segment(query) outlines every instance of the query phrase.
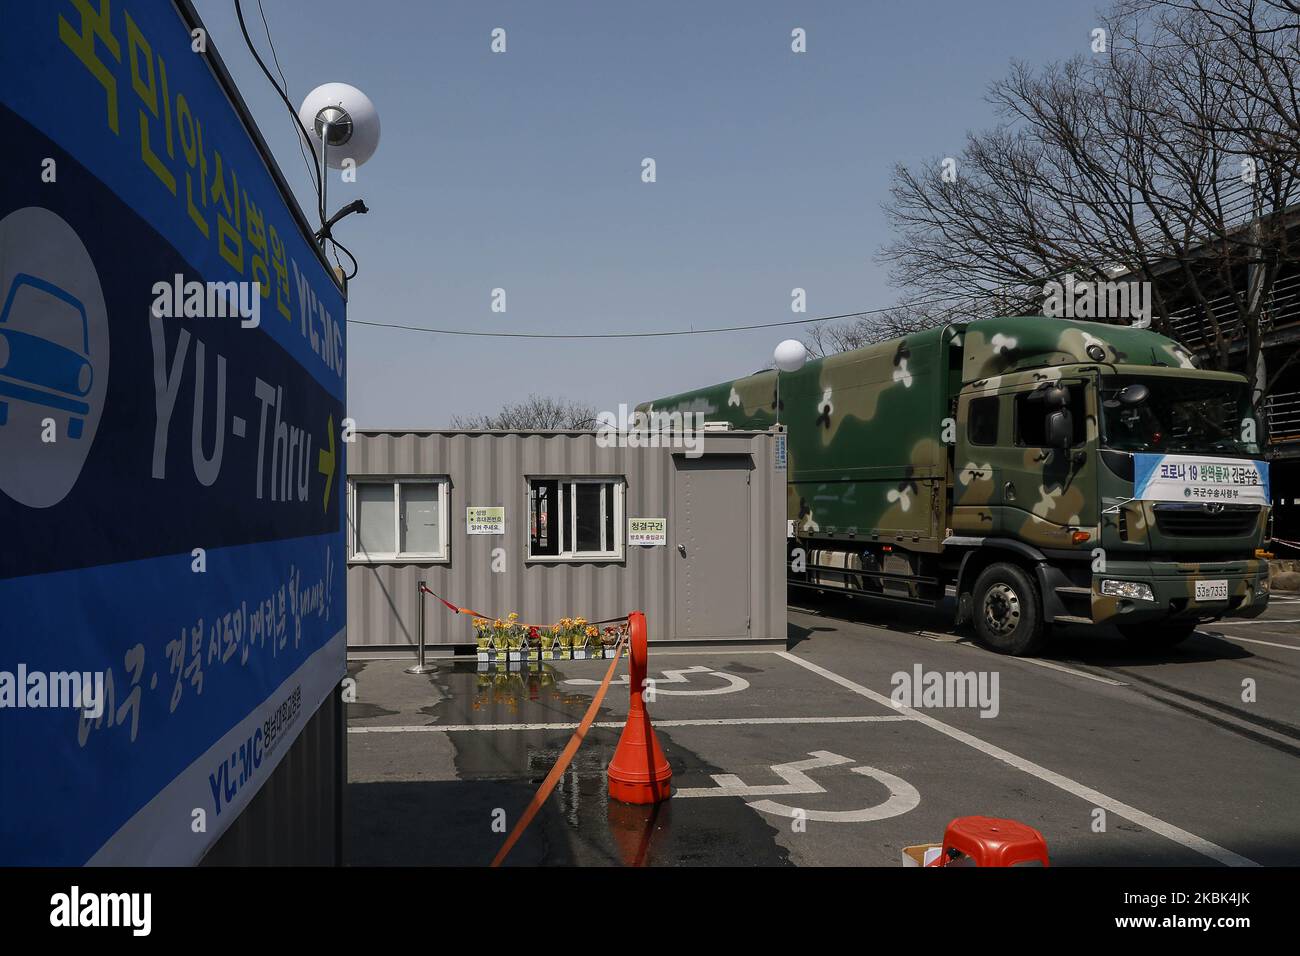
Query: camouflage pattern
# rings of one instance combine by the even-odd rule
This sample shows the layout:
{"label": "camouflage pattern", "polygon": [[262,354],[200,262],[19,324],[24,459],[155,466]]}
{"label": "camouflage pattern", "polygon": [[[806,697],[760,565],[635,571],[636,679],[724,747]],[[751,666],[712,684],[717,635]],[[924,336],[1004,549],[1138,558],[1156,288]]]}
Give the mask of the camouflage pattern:
{"label": "camouflage pattern", "polygon": [[1078,364],[1119,364],[1196,369],[1195,358],[1173,340],[1149,331],[1125,326],[1039,317],[1011,317],[972,322],[966,328],[963,345],[962,384],[981,383],[1016,370]]}
{"label": "camouflage pattern", "polygon": [[[1087,553],[1097,546],[1100,536],[1096,500],[1097,464],[1094,450],[1099,433],[1095,389],[1086,390],[1083,428],[1084,442],[1069,451],[1014,444],[1014,396],[1031,391],[1046,380],[1066,385],[1090,383],[1095,376],[1095,366],[1064,366],[1036,371],[1016,372],[982,380],[964,389],[958,404],[958,422],[951,526],[958,535],[1005,535],[1043,549],[1070,550]],[[969,408],[975,399],[1000,396],[997,445],[974,445],[969,440]]]}
{"label": "camouflage pattern", "polygon": [[[1267,565],[1250,556],[1263,540],[1268,510],[1263,507],[1251,532],[1234,538],[1165,536],[1157,528],[1151,502],[1120,503],[1133,495],[1133,483],[1114,474],[1100,456],[1098,377],[1111,373],[1242,380],[1240,376],[1195,370],[1194,358],[1173,340],[1144,329],[1026,315],[947,326],[807,363],[801,371],[779,375],[780,423],[788,429],[787,517],[795,522],[796,535],[811,547],[852,552],[872,543],[895,544],[908,552],[939,553],[947,536],[1012,538],[1042,550],[1052,560],[1096,560],[1096,548],[1111,561],[1104,573],[1093,573],[1092,619],[1168,620],[1170,606],[1192,616],[1254,616],[1267,602]],[[778,372],[769,371],[645,404],[641,411],[704,411],[707,420],[727,421],[741,429],[767,429],[777,422]],[[1078,387],[1083,418],[1075,447],[1069,450],[1016,445],[1016,399],[1048,380]],[[972,401],[998,396],[998,436],[994,445],[973,445],[968,428]],[[1100,581],[1110,576],[1150,583],[1158,599],[1149,603],[1100,595]],[[1197,575],[1229,580],[1229,600],[1197,606],[1192,598]]]}
{"label": "camouflage pattern", "polygon": [[[788,429],[788,514],[801,534],[834,540],[904,540],[917,550],[938,551],[945,533],[944,510],[948,455],[942,440],[944,419],[950,415],[947,398],[956,378],[950,381],[949,352],[957,330],[949,326],[814,361],[795,373],[780,373],[780,423]],[[742,429],[766,429],[777,423],[777,372],[769,369],[749,377],[638,406],[643,412],[703,411],[709,421],[727,421]]]}

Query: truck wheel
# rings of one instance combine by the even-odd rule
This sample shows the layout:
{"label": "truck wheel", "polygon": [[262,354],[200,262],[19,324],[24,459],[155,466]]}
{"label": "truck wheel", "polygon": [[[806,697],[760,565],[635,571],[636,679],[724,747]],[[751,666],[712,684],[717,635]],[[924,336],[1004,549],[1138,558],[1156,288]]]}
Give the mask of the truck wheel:
{"label": "truck wheel", "polygon": [[1178,622],[1172,624],[1158,625],[1148,624],[1144,625],[1128,624],[1119,625],[1119,629],[1124,638],[1135,647],[1151,649],[1161,649],[1174,647],[1192,636],[1198,627],[1196,622]]}
{"label": "truck wheel", "polygon": [[1037,591],[1028,574],[1018,566],[1001,562],[990,565],[977,577],[973,591],[972,609],[976,633],[981,644],[999,653],[1022,656],[1034,653],[1041,644],[1045,634]]}

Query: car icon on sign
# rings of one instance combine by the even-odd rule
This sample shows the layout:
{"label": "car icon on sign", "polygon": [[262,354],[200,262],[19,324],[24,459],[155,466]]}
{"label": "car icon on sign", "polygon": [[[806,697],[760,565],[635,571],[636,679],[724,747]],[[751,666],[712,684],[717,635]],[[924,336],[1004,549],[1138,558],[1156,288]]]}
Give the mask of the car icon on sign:
{"label": "car icon on sign", "polygon": [[81,301],[53,283],[26,273],[19,273],[14,276],[0,309],[0,428],[7,423],[9,402],[18,401],[69,413],[67,435],[74,440],[81,437],[83,424],[90,407],[83,399],[90,391],[95,375],[89,354],[89,334],[87,313]]}

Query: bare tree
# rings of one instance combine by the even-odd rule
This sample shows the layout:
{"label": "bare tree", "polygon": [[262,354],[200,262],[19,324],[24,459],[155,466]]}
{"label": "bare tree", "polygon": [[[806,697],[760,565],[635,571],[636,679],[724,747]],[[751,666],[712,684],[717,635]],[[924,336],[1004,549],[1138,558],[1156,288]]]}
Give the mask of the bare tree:
{"label": "bare tree", "polygon": [[596,408],[568,399],[532,394],[526,400],[505,405],[496,413],[452,417],[450,427],[454,429],[537,430],[582,430],[595,428]]}
{"label": "bare tree", "polygon": [[[1287,242],[1288,213],[1300,190],[1297,174],[1293,0],[1123,0],[1103,21],[1111,41],[1108,50],[1034,70],[1019,63],[989,91],[1003,121],[995,129],[969,134],[955,162],[896,167],[886,212],[898,236],[881,251],[895,281],[919,299],[964,292],[976,298],[920,319],[937,323],[957,314],[983,314],[989,302],[1008,311],[1039,312],[1044,282],[1070,274],[1085,280],[1131,279],[1151,282],[1155,327],[1172,333],[1171,314],[1191,308],[1204,323],[1212,364],[1225,367],[1234,341],[1248,340],[1247,368],[1258,371],[1256,400],[1274,380],[1262,374],[1262,314],[1280,262],[1296,259]],[[1265,98],[1251,96],[1252,83],[1268,87]]]}

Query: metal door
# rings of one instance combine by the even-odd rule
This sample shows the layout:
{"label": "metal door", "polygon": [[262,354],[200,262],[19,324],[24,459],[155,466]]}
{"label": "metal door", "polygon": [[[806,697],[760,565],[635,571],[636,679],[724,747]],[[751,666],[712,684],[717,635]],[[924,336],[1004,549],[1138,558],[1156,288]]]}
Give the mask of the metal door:
{"label": "metal door", "polygon": [[712,456],[694,459],[674,455],[674,605],[675,635],[681,639],[739,639],[749,636],[751,544],[750,539],[750,474],[753,461],[747,456]]}

